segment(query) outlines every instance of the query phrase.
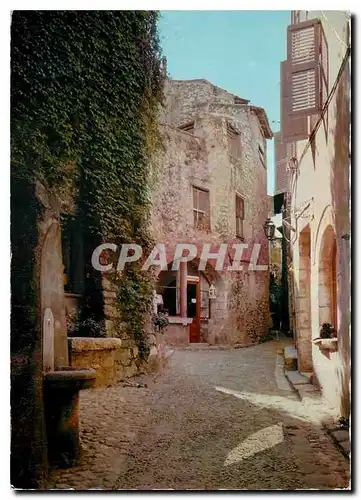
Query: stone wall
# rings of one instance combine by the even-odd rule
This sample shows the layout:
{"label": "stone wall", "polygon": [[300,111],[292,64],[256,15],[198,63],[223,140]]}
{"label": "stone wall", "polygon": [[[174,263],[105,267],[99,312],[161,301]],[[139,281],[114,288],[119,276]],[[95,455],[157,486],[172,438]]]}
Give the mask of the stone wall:
{"label": "stone wall", "polygon": [[68,339],[69,349],[69,360],[70,366],[78,368],[91,368],[96,370],[96,387],[102,387],[111,385],[133,375],[139,371],[140,365],[138,361],[138,353],[136,348],[130,347],[127,343],[116,338],[94,338],[74,337]]}

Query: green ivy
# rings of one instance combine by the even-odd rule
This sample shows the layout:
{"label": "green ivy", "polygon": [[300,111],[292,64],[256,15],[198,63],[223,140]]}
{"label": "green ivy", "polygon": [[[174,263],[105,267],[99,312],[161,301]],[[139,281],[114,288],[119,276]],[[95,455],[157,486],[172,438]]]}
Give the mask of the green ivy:
{"label": "green ivy", "polygon": [[141,359],[146,359],[149,353],[149,345],[144,330],[144,319],[148,316],[151,310],[154,286],[152,275],[141,271],[140,268],[141,263],[134,263],[134,265],[130,266],[119,281],[118,294],[117,293],[118,302],[123,320],[127,326],[127,333],[131,335],[137,343],[139,351],[139,355]]}
{"label": "green ivy", "polygon": [[[149,228],[150,198],[149,193],[150,159],[159,142],[157,115],[162,98],[163,83],[160,68],[160,52],[157,31],[157,13],[152,11],[15,11],[12,17],[11,50],[11,171],[18,197],[22,197],[21,186],[40,178],[50,189],[63,190],[71,189],[75,181],[78,191],[77,204],[81,220],[89,241],[112,241],[118,245],[124,242],[139,243],[146,251],[152,244]],[[144,319],[151,303],[152,289],[152,278],[134,267],[125,272],[119,281],[118,306],[141,351],[144,343]],[[30,228],[21,224],[16,228],[20,239]],[[34,269],[30,266],[26,279],[33,280]],[[31,256],[36,244],[35,240],[24,259]]]}

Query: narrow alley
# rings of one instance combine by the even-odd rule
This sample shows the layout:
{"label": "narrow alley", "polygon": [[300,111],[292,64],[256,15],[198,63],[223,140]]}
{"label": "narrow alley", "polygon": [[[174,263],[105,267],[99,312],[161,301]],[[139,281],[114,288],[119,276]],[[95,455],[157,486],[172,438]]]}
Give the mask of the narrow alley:
{"label": "narrow alley", "polygon": [[310,408],[301,403],[285,379],[277,350],[286,342],[277,340],[243,349],[224,349],[176,350],[163,374],[144,375],[105,389],[92,389],[81,392],[80,414],[83,456],[79,467],[53,471],[48,484],[49,488],[146,490],[153,489],[187,490],[208,490],[231,489],[258,490],[331,489],[348,487],[349,462],[336,448],[321,426],[320,421],[327,413],[326,407]]}

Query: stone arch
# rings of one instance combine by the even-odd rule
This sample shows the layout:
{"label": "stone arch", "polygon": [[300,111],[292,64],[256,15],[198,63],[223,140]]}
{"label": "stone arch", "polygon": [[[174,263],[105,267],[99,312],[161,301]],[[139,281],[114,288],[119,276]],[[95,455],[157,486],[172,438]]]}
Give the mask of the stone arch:
{"label": "stone arch", "polygon": [[328,203],[323,210],[316,229],[313,244],[313,255],[312,264],[315,264],[317,261],[317,250],[320,246],[320,239],[325,229],[329,225],[333,226],[333,212],[332,205]]}
{"label": "stone arch", "polygon": [[326,322],[333,324],[337,329],[337,248],[335,232],[332,225],[328,225],[325,229],[323,233],[320,245],[318,260],[318,286],[319,326]]}
{"label": "stone arch", "polygon": [[[56,368],[68,365],[67,346],[67,339],[64,296],[63,271],[62,253],[61,246],[61,231],[60,226],[57,222],[53,222],[47,230],[41,252],[40,271],[40,292],[42,335],[42,356],[46,366]],[[47,336],[53,336],[53,340]],[[43,338],[46,334],[47,338]]]}

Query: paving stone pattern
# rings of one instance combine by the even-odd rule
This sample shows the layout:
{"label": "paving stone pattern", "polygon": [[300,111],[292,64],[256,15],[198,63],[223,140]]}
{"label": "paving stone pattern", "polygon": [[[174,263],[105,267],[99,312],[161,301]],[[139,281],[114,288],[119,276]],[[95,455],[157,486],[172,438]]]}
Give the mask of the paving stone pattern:
{"label": "paving stone pattern", "polygon": [[278,490],[317,489],[324,490],[349,487],[349,462],[337,448],[321,426],[323,408],[304,405],[285,379],[281,380],[277,351],[284,341],[278,340],[243,349],[215,350],[176,350],[164,372],[158,375],[145,375],[129,380],[130,387],[119,384],[112,387],[82,391],[80,404],[83,457],[79,467],[65,470],[55,470],[51,473],[48,486],[52,488],[148,490],[152,489],[195,490]]}

